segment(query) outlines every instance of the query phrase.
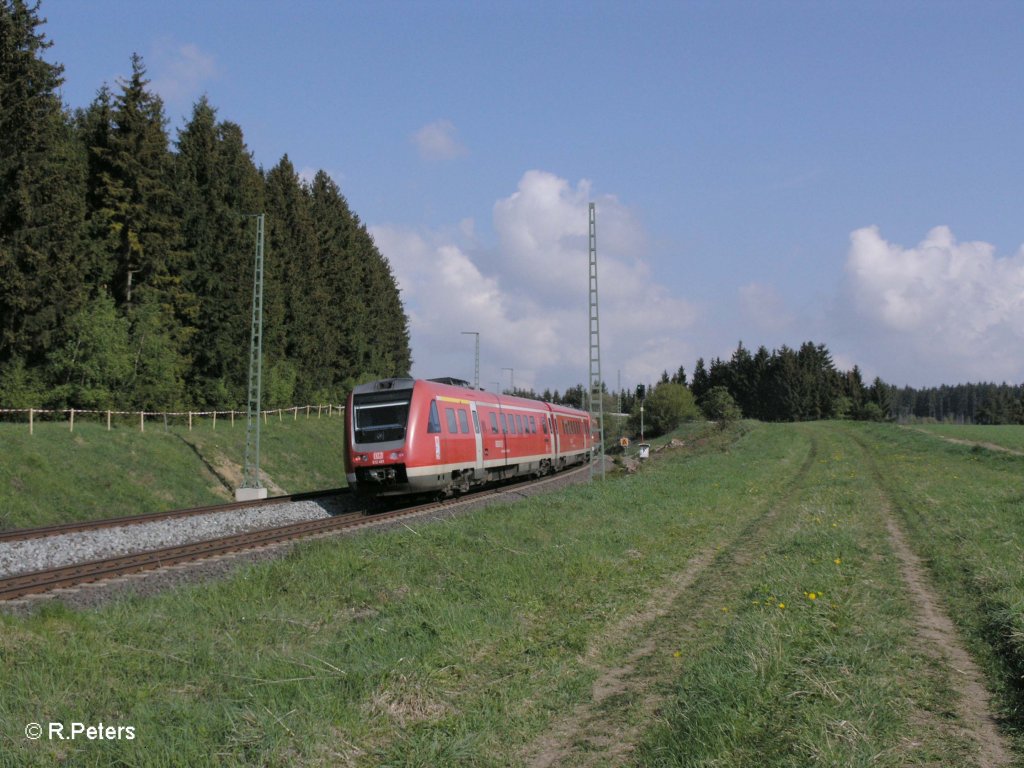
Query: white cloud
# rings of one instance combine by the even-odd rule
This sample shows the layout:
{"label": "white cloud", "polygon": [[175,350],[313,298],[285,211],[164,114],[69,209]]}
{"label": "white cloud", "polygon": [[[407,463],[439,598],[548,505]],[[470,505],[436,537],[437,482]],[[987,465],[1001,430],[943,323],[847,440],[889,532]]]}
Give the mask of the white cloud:
{"label": "white cloud", "polygon": [[[460,334],[463,330],[481,332],[481,385],[509,382],[504,368],[514,368],[517,386],[559,389],[586,381],[589,373],[588,228],[589,183],[582,181],[574,187],[554,174],[532,170],[523,176],[515,192],[494,205],[494,224],[499,244],[486,252],[458,246],[450,238],[388,227],[373,227],[376,244],[392,264],[410,315],[415,375],[450,375],[472,378],[473,340]],[[673,370],[696,355],[685,341],[685,332],[695,322],[696,310],[691,303],[671,295],[652,278],[643,257],[646,238],[635,218],[614,197],[596,199],[603,379],[613,388],[621,368],[624,384],[655,380],[663,369]]]}
{"label": "white cloud", "polygon": [[953,382],[967,380],[1020,380],[1024,372],[1024,248],[1012,257],[996,258],[994,246],[983,242],[957,242],[949,227],[934,227],[916,247],[908,248],[885,241],[875,226],[853,231],[846,267],[855,318],[874,336],[862,345],[877,355],[876,366],[887,381],[917,383]]}
{"label": "white cloud", "polygon": [[422,158],[428,160],[449,160],[467,154],[468,150],[458,139],[454,124],[448,120],[438,120],[424,126],[411,135],[412,140]]}
{"label": "white cloud", "polygon": [[157,42],[151,58],[151,63],[147,62],[152,80],[152,87],[162,98],[167,105],[173,108],[182,109],[189,107],[203,92],[205,83],[219,75],[219,71],[214,57],[204,52],[196,45],[191,43],[178,44],[166,39]]}

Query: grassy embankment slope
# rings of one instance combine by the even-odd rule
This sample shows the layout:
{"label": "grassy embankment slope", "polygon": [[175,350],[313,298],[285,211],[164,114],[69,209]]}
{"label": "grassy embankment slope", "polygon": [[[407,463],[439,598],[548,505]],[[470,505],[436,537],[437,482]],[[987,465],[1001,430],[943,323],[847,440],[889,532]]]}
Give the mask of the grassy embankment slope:
{"label": "grassy embankment slope", "polygon": [[[31,436],[27,424],[0,423],[0,529],[125,515],[229,501],[241,480],[246,435],[245,420],[236,420],[234,427],[223,419],[214,427],[210,420],[197,420],[192,431],[185,426],[148,423],[145,432],[124,425],[107,432],[105,425],[79,419],[71,432],[67,423],[36,423]],[[261,429],[261,469],[270,492],[295,492],[344,486],[343,419],[311,416],[272,418]]]}
{"label": "grassy embankment slope", "polygon": [[[927,580],[996,691],[991,707],[1004,715],[1003,746],[1019,761],[1020,693],[1012,688],[1024,593],[1020,572],[1024,528],[1018,479],[1024,459],[947,444],[896,428],[835,424],[753,425],[692,448],[661,453],[639,473],[435,524],[300,545],[284,560],[247,568],[230,579],[80,613],[50,605],[29,618],[0,617],[0,758],[5,764],[146,765],[584,765],[997,765],[979,740],[978,702],[963,702],[961,674],[917,625],[917,606],[890,530],[901,526],[912,546],[935,567]],[[118,742],[28,741],[22,734],[26,722],[131,724],[137,738]]]}

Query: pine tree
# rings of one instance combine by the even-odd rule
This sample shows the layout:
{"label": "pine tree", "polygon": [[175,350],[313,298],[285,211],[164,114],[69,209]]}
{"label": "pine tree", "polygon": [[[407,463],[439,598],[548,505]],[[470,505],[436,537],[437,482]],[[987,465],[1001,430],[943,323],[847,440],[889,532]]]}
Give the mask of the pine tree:
{"label": "pine tree", "polygon": [[82,152],[86,160],[85,227],[86,235],[82,251],[90,266],[88,280],[93,287],[112,286],[117,267],[118,229],[112,219],[113,211],[104,206],[105,190],[111,182],[113,171],[109,159],[111,155],[111,137],[114,131],[113,114],[113,98],[109,88],[104,84],[88,108],[77,111],[75,121],[75,133]]}
{"label": "pine tree", "polygon": [[132,76],[122,83],[122,89],[115,99],[112,113],[113,125],[108,147],[100,150],[100,162],[110,170],[97,184],[97,198],[116,241],[116,267],[111,290],[121,306],[130,307],[140,291],[154,291],[182,322],[194,320],[195,298],[182,291],[184,260],[179,223],[174,210],[173,159],[169,151],[162,100],[147,90],[146,70],[140,56],[132,55]]}
{"label": "pine tree", "polygon": [[270,375],[269,404],[281,405],[291,398],[303,399],[324,384],[323,346],[317,341],[322,329],[320,314],[323,310],[322,283],[323,267],[316,254],[316,239],[308,196],[292,163],[286,154],[266,176],[267,243],[265,252],[264,331],[265,368]]}
{"label": "pine tree", "polygon": [[30,7],[22,0],[0,0],[0,209],[0,365],[19,360],[31,367],[41,365],[48,354],[62,343],[67,318],[83,306],[89,294],[83,280],[84,266],[77,253],[82,237],[84,168],[82,155],[76,151],[68,116],[64,113],[57,91],[62,81],[62,67],[42,60],[42,53],[51,45],[39,29],[45,21],[38,16],[38,5]]}
{"label": "pine tree", "polygon": [[192,363],[188,376],[188,387],[193,403],[212,405],[242,404],[245,400],[248,365],[255,223],[252,216],[263,211],[263,181],[244,142],[240,126],[232,123],[217,123],[215,111],[204,96],[195,106],[191,120],[179,133],[177,144],[175,191],[185,250],[188,255],[186,289],[196,296],[198,337],[192,351]]}
{"label": "pine tree", "polygon": [[359,342],[371,317],[369,304],[371,300],[363,292],[365,264],[355,248],[356,220],[336,183],[325,172],[319,171],[311,184],[311,202],[318,254],[324,265],[323,289],[327,298],[322,310],[326,325],[323,343],[326,358],[325,362],[332,374],[328,383],[327,397],[338,398],[356,383],[362,373],[359,352],[368,346]]}
{"label": "pine tree", "polygon": [[709,391],[711,387],[708,374],[705,368],[705,364],[703,358],[698,358],[695,365],[692,379],[691,390],[696,401],[700,403],[705,394]]}
{"label": "pine tree", "polygon": [[378,250],[366,228],[355,218],[355,255],[363,264],[363,290],[369,305],[369,320],[363,332],[362,342],[364,351],[364,371],[373,371],[385,376],[399,376],[408,375],[412,362],[409,344],[408,319],[404,311],[396,281],[388,261]]}

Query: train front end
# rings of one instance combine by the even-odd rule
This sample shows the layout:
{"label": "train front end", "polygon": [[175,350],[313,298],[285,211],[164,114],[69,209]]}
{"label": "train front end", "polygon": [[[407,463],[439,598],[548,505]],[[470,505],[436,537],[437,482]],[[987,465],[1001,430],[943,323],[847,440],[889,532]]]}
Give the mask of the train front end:
{"label": "train front end", "polygon": [[349,396],[345,415],[346,441],[345,463],[348,483],[358,493],[370,495],[390,495],[410,492],[407,470],[407,449],[411,412],[414,408],[413,400],[415,379],[385,379],[357,386]]}

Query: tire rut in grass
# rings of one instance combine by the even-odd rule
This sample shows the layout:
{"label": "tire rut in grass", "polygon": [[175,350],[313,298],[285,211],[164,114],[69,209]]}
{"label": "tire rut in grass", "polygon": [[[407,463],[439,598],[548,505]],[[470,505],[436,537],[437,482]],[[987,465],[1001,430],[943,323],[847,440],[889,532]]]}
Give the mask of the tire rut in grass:
{"label": "tire rut in grass", "polygon": [[870,450],[859,436],[850,434],[851,439],[861,448],[883,500],[881,515],[885,523],[892,548],[899,561],[903,581],[915,611],[915,621],[922,646],[929,655],[942,660],[961,695],[956,704],[956,709],[963,726],[978,747],[978,768],[998,768],[1011,765],[1013,761],[1008,743],[1000,733],[992,713],[991,698],[984,684],[984,675],[966,649],[942,601],[929,582],[927,569],[910,545],[894,514],[897,507],[887,490],[886,483]]}
{"label": "tire rut in grass", "polygon": [[[524,751],[526,764],[532,768],[548,768],[570,764],[584,766],[622,763],[632,751],[663,700],[658,683],[671,682],[655,679],[638,671],[641,663],[688,631],[717,603],[721,595],[714,585],[729,582],[720,575],[747,566],[754,552],[763,549],[770,536],[770,525],[802,488],[819,452],[816,436],[812,432],[808,453],[784,494],[750,522],[727,544],[708,547],[691,558],[684,569],[671,575],[665,584],[655,591],[640,610],[619,621],[592,642],[585,655],[585,663],[596,670],[601,651],[635,636],[636,646],[619,665],[601,670],[592,687],[591,697],[559,720]],[[685,595],[695,591],[700,594],[686,624],[668,629],[653,626],[657,620],[668,615]],[[626,723],[630,707],[643,714],[637,726]]]}

